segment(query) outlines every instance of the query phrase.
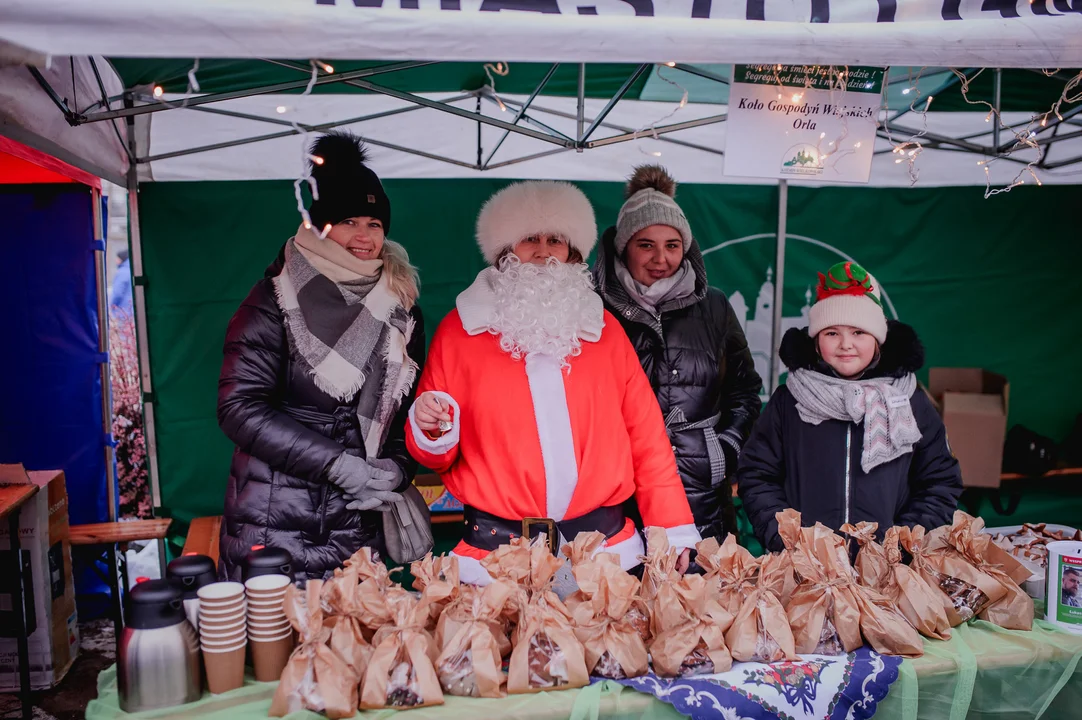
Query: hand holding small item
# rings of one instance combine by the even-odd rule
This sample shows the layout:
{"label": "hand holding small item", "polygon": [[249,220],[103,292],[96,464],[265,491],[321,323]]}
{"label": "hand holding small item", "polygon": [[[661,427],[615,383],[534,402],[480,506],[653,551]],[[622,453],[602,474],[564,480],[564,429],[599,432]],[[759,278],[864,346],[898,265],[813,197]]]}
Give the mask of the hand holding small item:
{"label": "hand holding small item", "polygon": [[438,436],[450,431],[453,426],[453,408],[450,403],[433,392],[424,392],[417,398],[414,408],[414,419],[419,429],[427,433]]}

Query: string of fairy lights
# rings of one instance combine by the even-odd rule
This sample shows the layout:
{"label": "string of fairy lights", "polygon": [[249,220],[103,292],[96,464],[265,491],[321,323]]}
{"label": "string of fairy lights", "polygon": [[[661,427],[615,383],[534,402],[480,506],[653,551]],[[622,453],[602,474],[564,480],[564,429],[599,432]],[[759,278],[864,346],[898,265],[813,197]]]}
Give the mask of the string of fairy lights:
{"label": "string of fairy lights", "polygon": [[[1007,142],[988,148],[990,156],[976,162],[985,174],[985,199],[1025,184],[1028,177],[1038,186],[1043,185],[1038,172],[1051,141],[1038,138],[1054,117],[1056,123],[1064,122],[1063,107],[1082,101],[1082,70],[1067,80],[1059,96],[1048,110],[1031,115],[1025,122],[1011,125],[1000,108],[985,99],[975,99],[970,96],[972,84],[986,69],[970,74],[957,69],[947,68],[958,79],[958,91],[965,104],[986,108],[985,123],[995,123],[993,137],[1007,134]],[[924,93],[920,82],[929,68],[909,72],[908,84],[900,93],[910,101],[904,115],[919,118],[919,128],[902,128],[895,125],[889,95],[885,90],[876,121],[891,149],[895,165],[906,164],[911,186],[917,184],[919,177],[918,159],[927,147],[929,128],[929,112],[936,95]],[[849,90],[850,71],[848,66],[806,66],[803,86],[782,82],[783,65],[754,66],[758,72],[771,74],[779,99],[800,103],[809,89],[817,88],[816,79],[825,77],[833,113],[841,122],[841,131],[829,139],[826,131],[820,133],[815,149],[820,160],[854,153],[861,148],[861,140],[847,146],[850,128],[848,118],[835,101],[835,93]],[[318,186],[310,172],[312,165],[322,165],[323,159],[308,152],[311,133],[308,126],[287,117],[290,124],[301,139],[301,170],[293,184],[298,211],[306,229],[312,229],[311,218],[305,206],[302,189],[306,184],[313,199],[318,199]],[[680,91],[680,98],[671,111],[634,131],[631,138],[641,152],[656,158],[661,156],[659,149],[648,150],[637,141],[659,138],[658,127],[689,105],[689,90],[666,73],[678,64],[667,62],[654,65],[654,76]],[[166,100],[164,88],[156,83],[152,88],[153,100],[171,107],[184,109],[190,99],[201,92],[198,76],[200,61],[196,58],[187,74],[187,87],[179,103]],[[321,73],[334,75],[334,66],[319,59],[310,59],[310,80],[292,106],[280,105],[274,109],[280,115],[293,114],[311,93]],[[484,89],[504,113],[508,108],[497,91],[495,78],[507,78],[512,70],[508,62],[495,62],[482,65],[488,81]],[[990,166],[1007,160],[1021,163],[1016,154],[1025,151],[1033,153],[1007,185],[994,187]],[[1046,77],[1058,77],[1059,68],[1041,70]],[[320,229],[320,236],[325,237],[331,226]],[[884,91],[888,86],[888,73],[884,71]]]}

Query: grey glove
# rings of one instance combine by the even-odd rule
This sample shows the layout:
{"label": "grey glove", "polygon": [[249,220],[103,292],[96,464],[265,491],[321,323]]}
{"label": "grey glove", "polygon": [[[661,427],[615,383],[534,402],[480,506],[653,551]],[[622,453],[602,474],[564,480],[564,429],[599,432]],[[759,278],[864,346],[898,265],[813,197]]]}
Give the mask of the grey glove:
{"label": "grey glove", "polygon": [[343,452],[331,466],[328,472],[328,478],[343,491],[349,501],[346,509],[363,511],[385,509],[387,505],[401,501],[402,495],[394,491],[402,482],[402,471],[394,461],[383,459],[366,460]]}

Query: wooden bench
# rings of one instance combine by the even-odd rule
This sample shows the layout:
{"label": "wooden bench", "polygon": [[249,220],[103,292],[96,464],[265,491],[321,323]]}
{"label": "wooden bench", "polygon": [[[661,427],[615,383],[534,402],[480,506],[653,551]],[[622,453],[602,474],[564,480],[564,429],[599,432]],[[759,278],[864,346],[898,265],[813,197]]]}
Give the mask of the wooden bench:
{"label": "wooden bench", "polygon": [[219,556],[219,541],[222,516],[217,516],[195,518],[191,521],[182,551],[183,555],[197,554],[206,556],[211,558],[217,567]]}
{"label": "wooden bench", "polygon": [[70,541],[73,546],[82,546],[112,544],[124,546],[133,541],[164,540],[172,521],[167,518],[156,518],[154,519],[72,525],[70,529]]}
{"label": "wooden bench", "polygon": [[[123,595],[129,586],[125,553],[130,542],[156,540],[163,543],[172,521],[169,517],[152,519],[70,525],[70,539],[73,561],[82,555],[85,564],[101,577],[110,589],[116,643],[118,652],[124,622]],[[99,569],[97,563],[105,556],[109,571],[103,574]],[[124,589],[117,579],[118,572]],[[163,577],[165,568],[161,567]]]}

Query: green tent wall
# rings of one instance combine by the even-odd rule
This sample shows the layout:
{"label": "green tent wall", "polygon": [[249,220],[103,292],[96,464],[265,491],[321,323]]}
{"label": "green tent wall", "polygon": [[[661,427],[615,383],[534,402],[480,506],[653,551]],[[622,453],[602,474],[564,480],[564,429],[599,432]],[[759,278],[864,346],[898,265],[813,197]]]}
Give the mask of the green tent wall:
{"label": "green tent wall", "polygon": [[[916,327],[927,349],[927,365],[981,366],[1004,374],[1012,381],[1010,419],[1060,440],[1082,408],[1082,378],[1069,370],[1082,354],[1082,315],[1076,311],[1082,283],[1063,269],[1082,267],[1082,244],[1077,242],[1077,188],[1068,186],[1022,187],[989,200],[975,187],[912,189],[790,187],[784,316],[797,318],[819,271],[846,254],[873,269],[902,320]],[[158,459],[163,509],[181,521],[221,512],[232,446],[216,425],[216,391],[224,334],[230,317],[299,222],[290,181],[142,183],[139,197],[148,304],[149,346],[155,392]],[[422,305],[428,337],[483,264],[472,237],[480,204],[506,182],[497,180],[389,180],[385,184],[394,206],[393,237],[406,246],[422,275]],[[739,291],[752,318],[774,254],[778,192],[776,187],[683,185],[677,195],[704,250],[741,237],[762,236],[707,253],[711,283],[732,296]],[[622,186],[614,183],[581,183],[596,209],[600,227],[613,222],[622,199]]]}

